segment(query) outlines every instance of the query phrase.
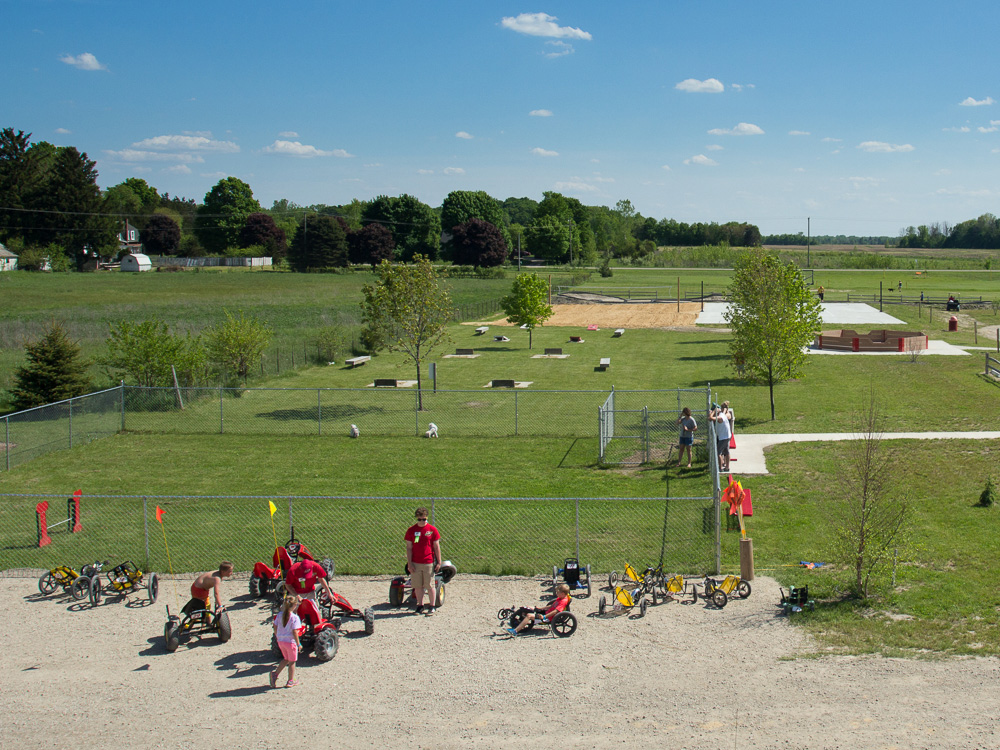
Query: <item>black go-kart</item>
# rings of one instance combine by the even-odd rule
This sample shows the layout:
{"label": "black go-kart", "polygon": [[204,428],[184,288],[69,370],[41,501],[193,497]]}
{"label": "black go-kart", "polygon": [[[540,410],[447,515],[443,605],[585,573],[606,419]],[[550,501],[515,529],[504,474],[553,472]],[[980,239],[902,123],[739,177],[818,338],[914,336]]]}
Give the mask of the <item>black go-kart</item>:
{"label": "black go-kart", "polygon": [[579,596],[584,590],[589,598],[591,594],[591,568],[589,564],[582,567],[577,558],[566,558],[563,567],[553,566],[552,584],[554,588],[560,583],[560,579],[568,585],[572,595]]}
{"label": "black go-kart", "polygon": [[537,615],[532,624],[520,632],[525,633],[535,628],[547,625],[555,636],[563,638],[573,635],[578,627],[576,616],[567,609],[561,612],[556,613],[549,622],[545,622],[540,616],[544,614],[546,608],[524,607],[516,608],[512,607],[499,610],[497,617],[502,622],[506,621],[506,627],[515,629],[529,613],[533,612]]}
{"label": "black go-kart", "polygon": [[164,638],[166,649],[170,652],[175,652],[181,642],[185,642],[194,635],[200,638],[208,634],[217,635],[220,643],[225,643],[230,640],[232,633],[229,615],[223,606],[214,611],[206,609],[203,601],[193,597],[181,610],[181,616],[171,615],[169,605],[166,607],[168,619],[164,627]]}
{"label": "black go-kart", "polygon": [[[391,607],[396,608],[404,606],[414,601],[413,588],[408,572],[406,575],[395,577],[390,584],[389,595],[389,603]],[[434,575],[435,585],[435,608],[440,608],[446,600],[446,585],[453,579],[457,572],[457,568],[450,560],[445,560]]]}

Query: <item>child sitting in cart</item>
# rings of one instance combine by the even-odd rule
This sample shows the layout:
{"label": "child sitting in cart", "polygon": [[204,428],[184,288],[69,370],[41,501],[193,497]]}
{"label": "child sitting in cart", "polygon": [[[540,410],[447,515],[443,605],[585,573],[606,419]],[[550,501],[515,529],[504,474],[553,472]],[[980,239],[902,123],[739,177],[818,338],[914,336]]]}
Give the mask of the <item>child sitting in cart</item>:
{"label": "child sitting in cart", "polygon": [[210,596],[214,593],[216,609],[222,608],[221,591],[221,584],[224,578],[229,577],[233,571],[233,564],[224,560],[220,565],[218,570],[198,576],[191,586],[191,592],[192,598],[182,611],[186,614],[200,607],[207,612],[212,611],[210,605]]}
{"label": "child sitting in cart", "polygon": [[511,635],[518,635],[525,629],[531,627],[540,616],[542,623],[549,623],[552,617],[568,608],[570,603],[570,587],[564,583],[556,587],[556,600],[546,608],[537,607],[533,611],[529,611],[516,628],[507,628],[507,632]]}

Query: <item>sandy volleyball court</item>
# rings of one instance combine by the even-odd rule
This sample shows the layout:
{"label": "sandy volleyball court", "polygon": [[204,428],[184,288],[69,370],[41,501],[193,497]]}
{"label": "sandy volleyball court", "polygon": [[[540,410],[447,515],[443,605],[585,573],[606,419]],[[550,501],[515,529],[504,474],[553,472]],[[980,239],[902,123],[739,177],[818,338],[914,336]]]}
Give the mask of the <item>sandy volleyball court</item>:
{"label": "sandy volleyball court", "polygon": [[[573,637],[558,640],[546,632],[511,638],[501,632],[495,610],[513,603],[533,603],[550,590],[541,579],[494,579],[459,575],[449,586],[446,606],[431,618],[386,608],[389,578],[335,579],[334,588],[358,606],[374,605],[378,615],[373,636],[347,635],[331,663],[300,660],[299,688],[269,690],[266,676],[272,664],[267,610],[244,597],[246,580],[226,582],[234,637],[227,645],[210,638],[167,654],[161,643],[166,604],[176,607],[173,583],[164,580],[157,605],[131,606],[111,600],[95,609],[57,595],[42,599],[32,578],[0,579],[0,605],[5,613],[0,694],[4,707],[0,745],[9,748],[271,748],[301,742],[316,748],[494,748],[545,742],[558,748],[665,747],[688,748],[986,748],[1000,746],[996,717],[1000,708],[1000,661],[993,659],[922,661],[848,657],[794,658],[816,647],[779,612],[777,584],[766,578],[755,579],[752,597],[721,609],[673,602],[650,608],[644,619],[595,617],[598,595],[572,603],[581,625]],[[344,628],[357,634],[361,623],[348,621]]]}
{"label": "sandy volleyball court", "polygon": [[[657,328],[694,327],[701,308],[700,303],[681,303],[679,313],[676,303],[616,303],[612,304],[553,304],[553,316],[544,323],[549,327],[586,327],[592,324],[611,331],[617,328]],[[497,319],[465,324],[470,325],[511,326],[501,314]]]}

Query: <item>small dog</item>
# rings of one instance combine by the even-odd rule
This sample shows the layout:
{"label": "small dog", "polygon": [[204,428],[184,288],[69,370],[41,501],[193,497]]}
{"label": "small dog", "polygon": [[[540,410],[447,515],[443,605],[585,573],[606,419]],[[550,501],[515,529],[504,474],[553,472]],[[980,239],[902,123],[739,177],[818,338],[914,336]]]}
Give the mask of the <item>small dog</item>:
{"label": "small dog", "polygon": [[350,431],[350,437],[354,438],[358,438],[360,436],[360,432],[358,428],[355,424],[351,424]]}
{"label": "small dog", "polygon": [[438,438],[438,427],[434,422],[429,423],[429,429],[425,432],[425,437],[430,438]]}

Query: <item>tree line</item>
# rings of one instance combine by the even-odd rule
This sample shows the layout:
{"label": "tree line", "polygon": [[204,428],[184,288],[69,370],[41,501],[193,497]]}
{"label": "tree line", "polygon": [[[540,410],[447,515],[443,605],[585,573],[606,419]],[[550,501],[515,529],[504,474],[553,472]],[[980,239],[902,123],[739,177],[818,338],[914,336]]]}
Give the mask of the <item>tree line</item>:
{"label": "tree line", "polygon": [[143,179],[133,177],[102,191],[97,184],[97,163],[73,147],[57,147],[45,141],[31,142],[31,134],[5,127],[0,133],[0,240],[19,257],[19,267],[31,269],[49,263],[54,270],[85,267],[88,261],[116,260],[124,250],[118,236],[127,224],[138,229],[143,247],[149,254],[194,257],[209,255],[269,256],[299,271],[329,270],[360,263],[376,266],[383,260],[410,262],[416,256],[489,269],[515,258],[537,258],[549,263],[599,264],[602,260],[640,258],[665,245],[707,245],[754,246],[762,241],[758,227],[747,223],[687,223],[641,216],[626,198],[612,207],[587,205],[557,192],[545,192],[540,201],[521,196],[499,200],[482,191],[452,191],[439,207],[431,207],[412,195],[386,196],[340,205],[298,205],[284,198],[267,208],[260,205],[247,182],[228,176],[214,185],[201,201],[162,193]]}

